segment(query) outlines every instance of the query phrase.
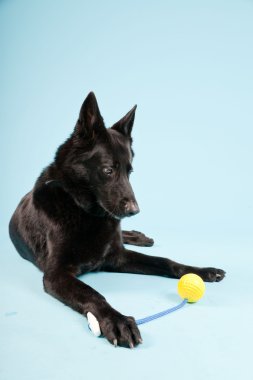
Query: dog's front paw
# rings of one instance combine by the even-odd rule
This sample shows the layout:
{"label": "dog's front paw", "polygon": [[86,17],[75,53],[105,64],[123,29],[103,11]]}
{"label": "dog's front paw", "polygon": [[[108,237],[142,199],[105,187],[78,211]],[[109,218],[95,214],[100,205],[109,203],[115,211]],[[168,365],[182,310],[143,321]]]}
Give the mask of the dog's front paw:
{"label": "dog's front paw", "polygon": [[226,272],[221,269],[214,268],[210,267],[211,268],[203,268],[201,269],[199,274],[205,282],[220,282],[225,276]]}
{"label": "dog's front paw", "polygon": [[112,344],[116,347],[118,345],[120,346],[133,348],[140,343],[142,343],[142,339],[134,318],[125,316],[117,312],[113,312],[108,316],[104,317],[100,322],[100,327],[103,334],[108,340]]}
{"label": "dog's front paw", "polygon": [[154,245],[154,241],[153,239],[148,237],[144,234],[138,231],[133,230],[131,231],[122,231],[123,242],[124,244],[128,244],[138,246],[150,247]]}

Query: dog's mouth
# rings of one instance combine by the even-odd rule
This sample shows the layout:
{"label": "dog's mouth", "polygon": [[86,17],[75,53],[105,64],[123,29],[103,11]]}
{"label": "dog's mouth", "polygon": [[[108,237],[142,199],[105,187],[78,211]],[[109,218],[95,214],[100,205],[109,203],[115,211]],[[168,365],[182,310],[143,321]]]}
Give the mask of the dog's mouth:
{"label": "dog's mouth", "polygon": [[132,216],[140,212],[139,207],[136,201],[132,201],[127,203],[127,205],[125,205],[124,209],[119,209],[121,208],[114,207],[113,211],[112,211],[109,209],[111,208],[106,205],[100,200],[101,201],[98,201],[99,206],[102,208],[106,215],[107,215],[114,219],[119,220],[123,219],[123,218]]}
{"label": "dog's mouth", "polygon": [[115,213],[115,209],[114,211],[110,211],[101,201],[98,201],[99,206],[104,210],[105,214],[109,216],[113,219],[120,220],[125,216],[123,215],[119,215]]}

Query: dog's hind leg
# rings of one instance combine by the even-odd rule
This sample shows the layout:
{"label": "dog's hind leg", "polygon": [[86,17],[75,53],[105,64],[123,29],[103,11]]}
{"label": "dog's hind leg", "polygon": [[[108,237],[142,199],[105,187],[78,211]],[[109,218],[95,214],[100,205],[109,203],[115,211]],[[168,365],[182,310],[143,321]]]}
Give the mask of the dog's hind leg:
{"label": "dog's hind leg", "polygon": [[153,246],[154,242],[154,240],[153,239],[146,236],[142,233],[134,230],[130,231],[122,231],[123,243],[125,244],[129,244],[139,246],[149,247]]}

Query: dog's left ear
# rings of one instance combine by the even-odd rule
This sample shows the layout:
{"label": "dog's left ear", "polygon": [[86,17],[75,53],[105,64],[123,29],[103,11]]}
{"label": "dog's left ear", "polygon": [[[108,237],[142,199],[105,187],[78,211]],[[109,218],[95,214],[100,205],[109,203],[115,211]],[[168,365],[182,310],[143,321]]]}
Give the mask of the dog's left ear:
{"label": "dog's left ear", "polygon": [[121,133],[127,137],[131,137],[132,128],[134,123],[135,113],[137,106],[136,104],[126,115],[111,127],[113,129]]}

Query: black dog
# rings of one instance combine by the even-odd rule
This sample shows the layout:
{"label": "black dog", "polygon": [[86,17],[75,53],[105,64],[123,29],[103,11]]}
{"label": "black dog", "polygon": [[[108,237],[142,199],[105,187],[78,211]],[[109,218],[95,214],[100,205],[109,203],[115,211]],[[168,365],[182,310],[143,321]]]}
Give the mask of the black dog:
{"label": "black dog", "polygon": [[129,179],[132,168],[133,155],[131,133],[134,121],[136,106],[119,121],[110,128],[106,129],[94,94],[90,93],[82,105],[78,121],[72,134],[57,150],[54,162],[43,170],[32,191],[24,196],[11,219],[9,229],[12,242],[22,257],[32,262],[44,272],[44,287],[47,292],[85,316],[90,311],[97,319],[103,334],[112,344],[133,347],[142,341],[134,319],[123,315],[111,307],[103,296],[77,278],[79,275],[92,271],[126,272],[179,278],[184,274],[191,272],[198,274],[206,281],[221,281],[226,273],[220,269],[191,267],[163,258],[149,256],[125,249],[123,243],[147,246],[151,246],[153,241],[137,231],[121,232],[120,221],[123,217],[135,215],[139,210]]}

